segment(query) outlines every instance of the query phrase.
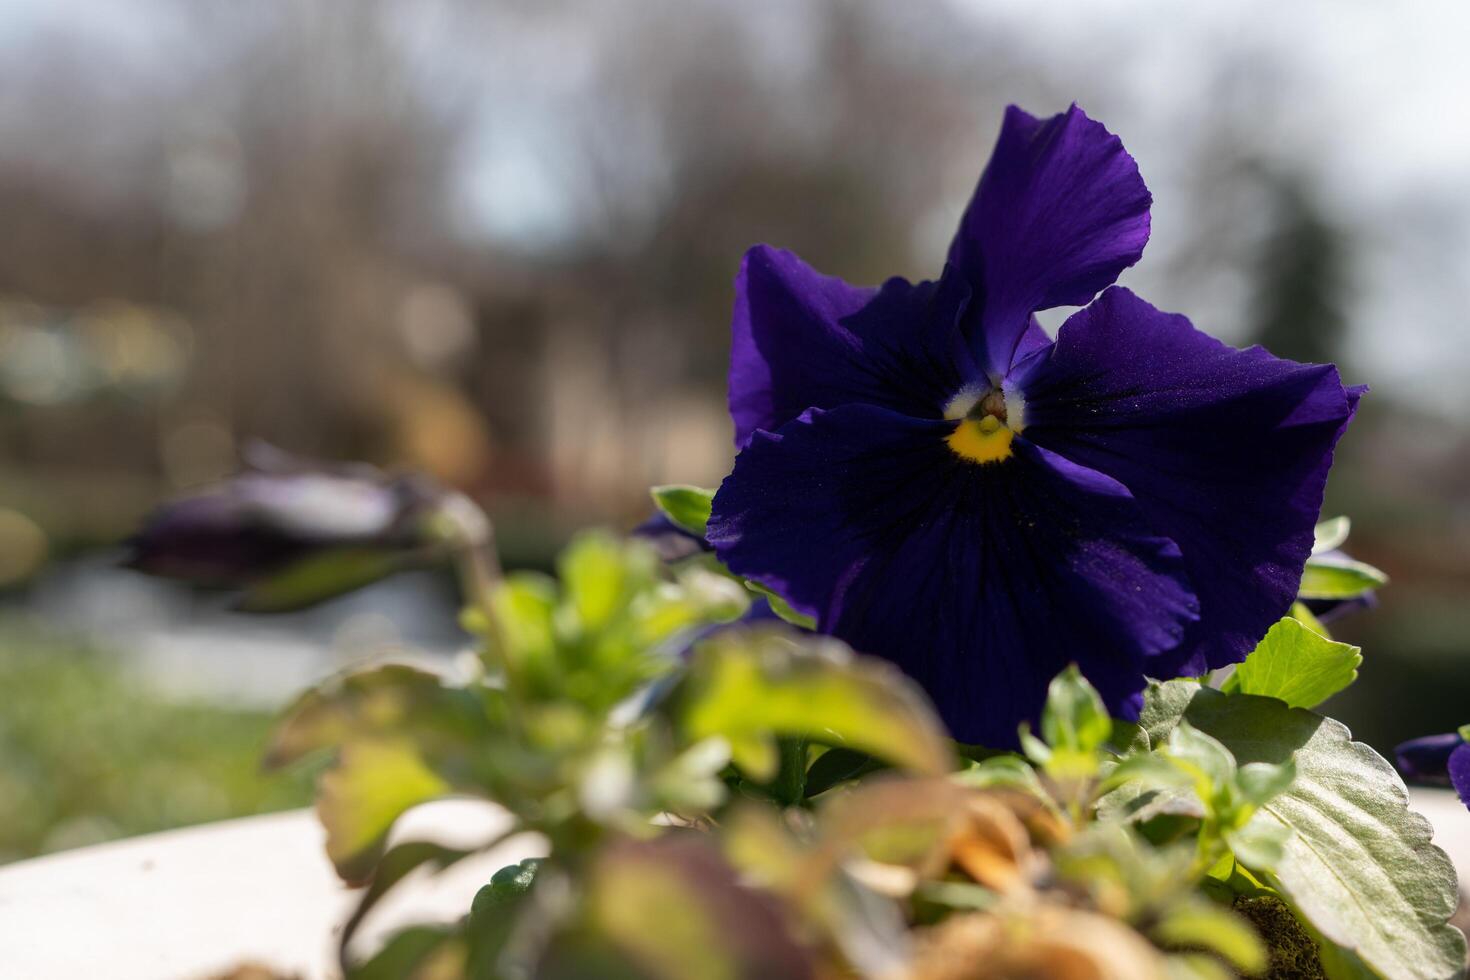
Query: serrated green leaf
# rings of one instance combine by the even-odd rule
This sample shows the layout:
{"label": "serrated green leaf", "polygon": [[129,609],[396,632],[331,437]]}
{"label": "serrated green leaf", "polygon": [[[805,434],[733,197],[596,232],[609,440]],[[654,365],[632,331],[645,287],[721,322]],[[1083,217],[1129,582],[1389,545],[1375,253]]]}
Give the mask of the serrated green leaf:
{"label": "serrated green leaf", "polygon": [[1350,519],[1345,515],[1318,522],[1314,529],[1314,542],[1311,553],[1314,557],[1338,549],[1347,541],[1351,528]]}
{"label": "serrated green leaf", "polygon": [[1298,772],[1294,784],[1259,809],[1246,829],[1280,827],[1289,831],[1280,861],[1265,878],[1328,940],[1353,953],[1383,977],[1431,979],[1458,976],[1464,965],[1465,939],[1448,921],[1458,902],[1455,872],[1446,855],[1431,843],[1429,823],[1408,809],[1406,788],[1392,766],[1366,746],[1352,741],[1345,726],[1305,710],[1289,708],[1276,699],[1237,694],[1228,696],[1187,681],[1174,681],[1149,687],[1140,720],[1153,738],[1163,737],[1182,719],[1219,740],[1242,762],[1280,763],[1294,757]]}
{"label": "serrated green leaf", "polygon": [[731,629],[710,638],[696,648],[682,705],[682,725],[691,742],[719,735],[730,743],[733,759],[753,780],[764,781],[774,777],[777,759],[772,741],[776,736],[804,737],[830,745],[855,749],[917,772],[942,773],[953,767],[951,744],[932,709],[914,683],[884,661],[853,656],[847,648],[824,638],[811,638],[776,629]]}
{"label": "serrated green leaf", "polygon": [[1362,562],[1342,557],[1310,558],[1306,563],[1298,593],[1301,599],[1331,600],[1355,598],[1385,585],[1388,581],[1387,575],[1375,567]]}
{"label": "serrated green leaf", "polygon": [[1288,617],[1275,624],[1243,663],[1239,664],[1224,688],[1229,693],[1241,693],[1278,698],[1292,707],[1313,708],[1353,683],[1362,660],[1360,648],[1327,639],[1295,619]]}
{"label": "serrated green leaf", "polygon": [[711,515],[713,498],[716,491],[689,485],[665,485],[652,488],[650,492],[655,504],[673,523],[686,532],[703,538]]}

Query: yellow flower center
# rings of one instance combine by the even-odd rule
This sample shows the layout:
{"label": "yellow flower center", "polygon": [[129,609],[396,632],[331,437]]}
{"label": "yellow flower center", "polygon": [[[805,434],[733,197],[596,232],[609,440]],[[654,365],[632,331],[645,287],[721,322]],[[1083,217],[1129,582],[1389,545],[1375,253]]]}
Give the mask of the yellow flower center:
{"label": "yellow flower center", "polygon": [[978,419],[966,419],[948,436],[946,441],[952,450],[963,458],[980,463],[989,463],[1001,461],[1012,455],[1011,444],[1015,433],[994,415],[986,415]]}
{"label": "yellow flower center", "polygon": [[945,417],[960,422],[946,440],[951,450],[964,459],[984,464],[1002,461],[1012,456],[1012,440],[1020,429],[1024,411],[1024,405],[1018,392],[997,386],[982,390],[968,388],[958,393],[946,408]]}

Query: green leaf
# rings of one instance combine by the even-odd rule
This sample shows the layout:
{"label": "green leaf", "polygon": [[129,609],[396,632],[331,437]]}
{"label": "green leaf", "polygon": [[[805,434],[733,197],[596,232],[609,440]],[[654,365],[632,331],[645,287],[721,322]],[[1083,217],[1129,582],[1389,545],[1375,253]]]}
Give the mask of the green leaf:
{"label": "green leaf", "polygon": [[1253,975],[1263,971],[1267,963],[1267,951],[1260,937],[1247,921],[1223,907],[1205,900],[1195,900],[1182,903],[1166,912],[1151,931],[1151,937],[1168,947],[1206,949],[1218,954],[1243,973]]}
{"label": "green leaf", "polygon": [[1279,698],[1291,707],[1312,708],[1353,683],[1362,660],[1359,648],[1327,639],[1293,618],[1287,617],[1275,624],[1256,648],[1236,669],[1225,686],[1225,691]]}
{"label": "green leaf", "polygon": [[773,612],[781,619],[791,624],[807,630],[813,630],[817,627],[815,617],[796,611],[784,598],[760,583],[746,579],[745,584],[750,590],[766,598]]}
{"label": "green leaf", "polygon": [[954,779],[964,785],[980,788],[999,787],[1018,789],[1049,803],[1051,798],[1035,769],[1025,759],[1012,755],[1002,755],[983,760],[956,774]]}
{"label": "green leaf", "polygon": [[1243,866],[1263,871],[1278,867],[1285,853],[1285,846],[1291,836],[1291,831],[1272,823],[1252,821],[1243,828],[1226,832],[1223,836],[1235,859]]}
{"label": "green leaf", "polygon": [[[346,952],[351,940],[368,914],[389,891],[412,872],[426,866],[431,866],[436,872],[450,866],[473,852],[453,849],[429,841],[409,841],[397,845],[385,852],[374,870],[371,881],[354,911],[342,928],[339,944],[343,963],[347,963]],[[348,976],[356,976],[352,969],[347,969]]]}
{"label": "green leaf", "polygon": [[511,940],[526,908],[531,905],[530,895],[543,859],[530,858],[498,870],[474,897],[465,929],[470,948],[468,978],[487,978],[500,976],[502,971],[497,969],[498,963]]}
{"label": "green leaf", "polygon": [[349,883],[361,882],[372,873],[378,862],[391,827],[404,812],[419,804],[447,795],[451,787],[425,764],[411,743],[401,739],[356,739],[343,746],[336,765],[322,774],[317,801],[317,813],[327,833],[326,851],[341,877]]}
{"label": "green leaf", "polygon": [[682,724],[691,742],[718,735],[728,740],[734,762],[754,780],[765,781],[775,777],[778,762],[773,739],[777,736],[806,737],[821,743],[868,753],[896,765],[923,773],[942,773],[952,768],[953,754],[949,740],[930,705],[913,682],[886,662],[853,656],[845,646],[826,638],[804,637],[785,630],[760,628],[725,631],[697,646],[682,704]]}
{"label": "green leaf", "polygon": [[1255,762],[1240,766],[1236,775],[1236,784],[1245,800],[1252,805],[1259,806],[1283,792],[1289,787],[1296,777],[1295,761],[1289,760],[1285,763],[1277,764]]}
{"label": "green leaf", "polygon": [[658,561],[654,553],[637,542],[625,542],[604,531],[587,531],[579,534],[563,552],[557,563],[566,605],[575,615],[576,625],[583,633],[593,633],[606,628],[629,604],[638,593],[649,588],[657,576]]}
{"label": "green leaf", "polygon": [[1181,720],[1167,738],[1163,752],[1169,759],[1185,767],[1200,786],[1199,796],[1208,803],[1216,789],[1232,782],[1236,768],[1236,761],[1230,751],[1216,739]]}
{"label": "green leaf", "polygon": [[283,570],[251,586],[236,603],[236,608],[248,612],[271,613],[296,611],[367,586],[393,573],[422,563],[426,558],[405,551],[353,547],[333,549],[310,555],[288,566]]}
{"label": "green leaf", "polygon": [[806,798],[814,797],[843,782],[860,777],[883,768],[883,764],[868,754],[844,748],[832,748],[820,755],[808,770],[805,785]]}
{"label": "green leaf", "polygon": [[462,964],[464,957],[464,942],[455,929],[442,926],[417,925],[407,928],[393,935],[375,955],[363,963],[351,966],[345,972],[346,980],[401,980],[423,976],[445,976],[430,967],[429,963]]}
{"label": "green leaf", "polygon": [[1310,610],[1304,603],[1298,600],[1293,603],[1288,615],[1324,638],[1331,640],[1331,633]]}
{"label": "green leaf", "polygon": [[1174,681],[1149,687],[1140,721],[1154,739],[1164,736],[1182,720],[1220,740],[1242,764],[1261,762],[1279,764],[1294,756],[1298,776],[1291,786],[1259,808],[1245,830],[1255,833],[1283,827],[1288,833],[1280,860],[1265,877],[1324,938],[1356,955],[1382,976],[1397,978],[1440,978],[1458,975],[1464,966],[1465,937],[1447,921],[1458,903],[1455,872],[1446,855],[1431,843],[1429,823],[1407,808],[1407,792],[1392,766],[1363,744],[1352,742],[1345,726],[1305,710],[1289,708],[1279,700],[1242,694],[1228,696],[1187,681]]}
{"label": "green leaf", "polygon": [[1335,600],[1355,598],[1385,585],[1388,581],[1386,574],[1371,565],[1343,557],[1308,558],[1298,592],[1301,599]]}
{"label": "green leaf", "polygon": [[[600,851],[586,876],[578,922],[582,935],[553,937],[549,945],[552,963],[535,974],[548,980],[594,977],[643,977],[649,980],[681,980],[688,977],[730,978],[759,976],[768,980],[793,980],[814,975],[810,951],[797,942],[771,895],[746,886],[706,835],[671,834],[650,842],[617,841]],[[565,950],[579,949],[599,954],[574,965],[557,962]],[[637,970],[619,969],[625,964],[637,964]]]}
{"label": "green leaf", "polygon": [[1083,676],[1074,663],[1051,680],[1041,719],[1042,737],[1053,750],[1063,749],[1086,753],[1092,753],[1106,743],[1112,734],[1113,722],[1099,694]]}
{"label": "green leaf", "polygon": [[678,527],[701,538],[705,536],[712,509],[712,502],[716,491],[689,485],[665,485],[652,488],[650,492],[656,506]]}
{"label": "green leaf", "polygon": [[553,623],[558,594],[555,581],[544,575],[522,572],[508,576],[493,592],[490,601],[500,652],[514,670],[523,670],[528,666],[552,659],[555,647]]}
{"label": "green leaf", "polygon": [[527,858],[514,865],[509,865],[498,870],[492,876],[490,882],[480,888],[473,899],[470,912],[472,925],[478,917],[494,916],[497,910],[518,901],[534,884],[538,870],[543,860],[539,858]]}
{"label": "green leaf", "polygon": [[1318,522],[1314,529],[1314,543],[1311,552],[1312,556],[1318,556],[1341,547],[1348,538],[1351,528],[1350,519],[1344,515]]}
{"label": "green leaf", "polygon": [[1239,974],[1225,966],[1219,959],[1204,953],[1180,953],[1169,955],[1166,959],[1166,975],[1169,980],[1238,980]]}

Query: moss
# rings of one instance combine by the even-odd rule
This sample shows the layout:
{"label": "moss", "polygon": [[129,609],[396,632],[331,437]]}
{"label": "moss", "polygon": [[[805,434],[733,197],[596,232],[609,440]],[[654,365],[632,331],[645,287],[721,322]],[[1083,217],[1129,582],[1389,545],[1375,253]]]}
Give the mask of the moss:
{"label": "moss", "polygon": [[1319,957],[1316,943],[1286,904],[1274,895],[1236,899],[1234,909],[1250,921],[1260,933],[1269,950],[1269,967],[1265,976],[1269,980],[1325,980],[1326,976]]}

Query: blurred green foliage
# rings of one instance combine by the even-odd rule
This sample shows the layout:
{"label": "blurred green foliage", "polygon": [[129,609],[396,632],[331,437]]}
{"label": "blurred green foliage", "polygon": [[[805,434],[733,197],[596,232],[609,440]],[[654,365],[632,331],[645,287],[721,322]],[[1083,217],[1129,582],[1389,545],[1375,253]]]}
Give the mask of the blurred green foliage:
{"label": "blurred green foliage", "polygon": [[259,766],[274,715],[270,712],[171,702],[133,679],[106,653],[41,630],[14,618],[0,618],[0,690],[8,692],[0,712],[0,863],[103,840],[305,805],[310,801],[312,773],[301,770],[267,775]]}

